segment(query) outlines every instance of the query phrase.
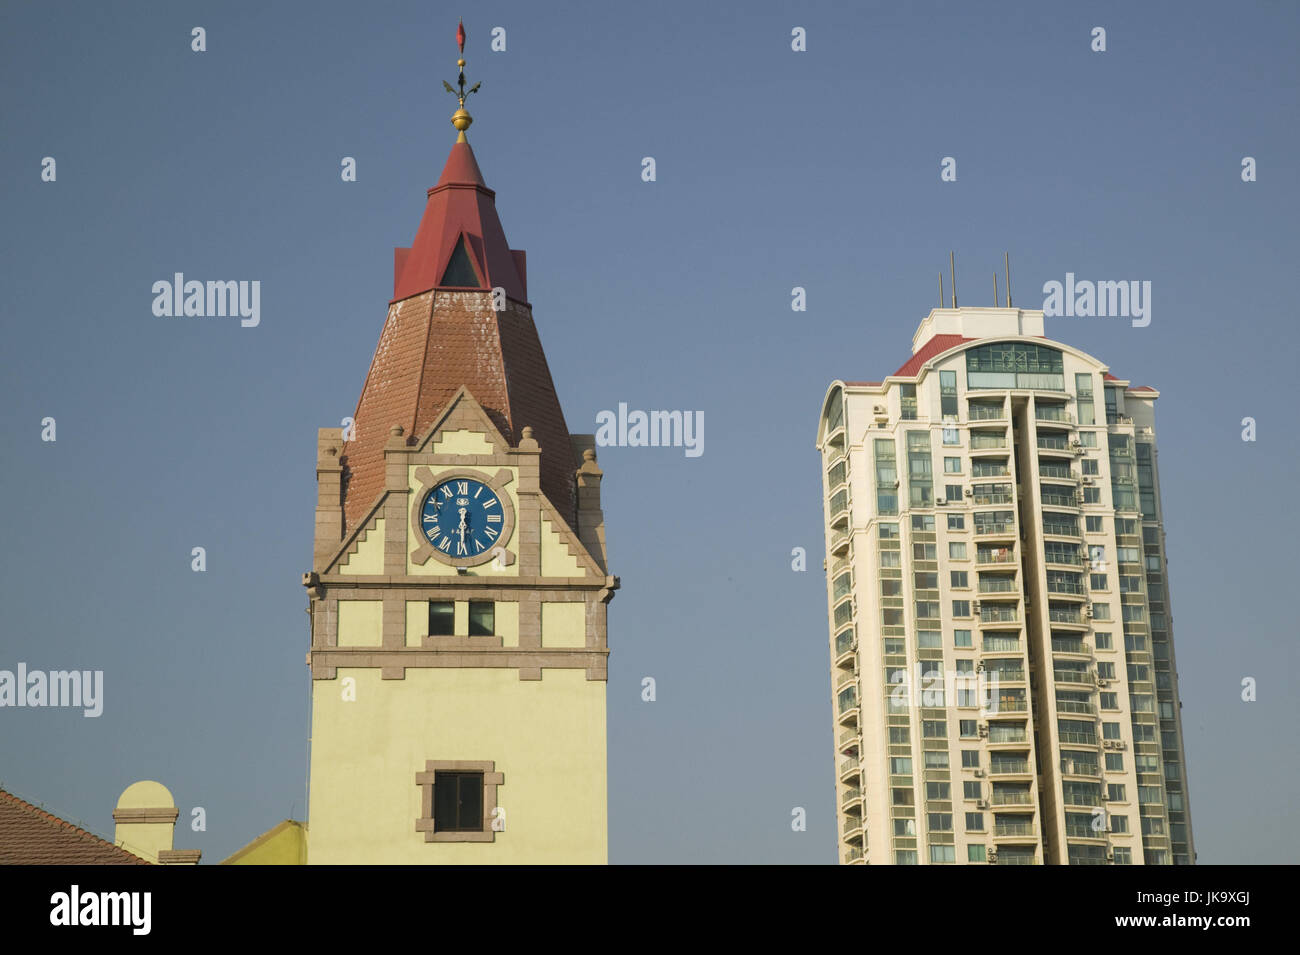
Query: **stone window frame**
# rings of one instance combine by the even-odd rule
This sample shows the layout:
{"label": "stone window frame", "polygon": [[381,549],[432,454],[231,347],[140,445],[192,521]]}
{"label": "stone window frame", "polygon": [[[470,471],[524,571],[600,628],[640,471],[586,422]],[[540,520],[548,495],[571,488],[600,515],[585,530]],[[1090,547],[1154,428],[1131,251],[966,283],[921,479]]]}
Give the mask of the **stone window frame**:
{"label": "stone window frame", "polygon": [[[416,822],[415,830],[423,833],[425,842],[449,843],[453,842],[494,843],[496,832],[492,827],[492,813],[497,807],[497,787],[504,785],[504,774],[495,770],[495,761],[451,760],[426,760],[424,771],[416,772],[415,781],[422,791],[421,797],[422,815]],[[479,831],[435,831],[434,808],[434,790],[437,771],[481,772],[483,776],[483,829]]]}

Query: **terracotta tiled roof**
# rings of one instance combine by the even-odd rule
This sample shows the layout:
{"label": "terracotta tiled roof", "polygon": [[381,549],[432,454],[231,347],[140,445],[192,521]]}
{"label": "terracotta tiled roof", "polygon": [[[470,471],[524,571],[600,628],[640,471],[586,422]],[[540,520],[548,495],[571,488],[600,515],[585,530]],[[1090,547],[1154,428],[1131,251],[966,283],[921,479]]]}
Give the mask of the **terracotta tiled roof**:
{"label": "terracotta tiled roof", "polygon": [[1121,380],[1108,372],[1104,372],[1103,375],[1103,379],[1107,381],[1117,381]]}
{"label": "terracotta tiled roof", "polygon": [[965,342],[972,342],[978,340],[958,335],[935,335],[899,369],[894,373],[894,377],[915,377],[924,363],[939,354]]}
{"label": "terracotta tiled roof", "polygon": [[1157,390],[1151,386],[1139,386],[1127,390],[1137,392],[1153,392]]}
{"label": "terracotta tiled roof", "polygon": [[68,865],[151,864],[146,861],[79,827],[19,798],[12,794],[0,789],[0,864],[37,865]]}
{"label": "terracotta tiled roof", "polygon": [[843,383],[847,386],[868,387],[879,387],[884,383],[877,381],[846,381]]}
{"label": "terracotta tiled roof", "polygon": [[[391,304],[354,416],[355,438],[344,445],[344,514],[348,531],[373,507],[384,486],[383,448],[394,425],[401,425],[409,441],[424,435],[459,388],[464,385],[511,445],[517,445],[523,428],[530,425],[541,448],[541,489],[565,520],[576,525],[575,461],[569,434],[529,305],[524,300],[523,253],[510,251],[476,161],[467,143],[455,144],[438,186],[433,189],[412,249],[398,251],[395,267],[400,301]],[[487,276],[486,289],[434,288],[462,233],[466,235],[476,270]],[[504,287],[513,304],[506,311],[494,311],[489,287]]]}

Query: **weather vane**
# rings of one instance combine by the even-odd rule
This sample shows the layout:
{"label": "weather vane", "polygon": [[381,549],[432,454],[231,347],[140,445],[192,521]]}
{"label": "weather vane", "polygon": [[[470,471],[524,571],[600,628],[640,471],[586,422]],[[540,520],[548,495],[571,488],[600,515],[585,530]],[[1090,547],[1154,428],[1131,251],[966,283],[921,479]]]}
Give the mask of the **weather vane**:
{"label": "weather vane", "polygon": [[460,56],[458,60],[459,73],[458,78],[459,91],[444,80],[443,84],[446,91],[458,97],[459,107],[452,117],[452,124],[459,131],[457,142],[467,142],[465,132],[473,122],[472,118],[465,108],[465,101],[467,96],[479,90],[481,81],[466,91],[465,84],[464,67],[466,62],[463,56],[464,47],[466,36],[462,21],[458,23],[457,38]]}

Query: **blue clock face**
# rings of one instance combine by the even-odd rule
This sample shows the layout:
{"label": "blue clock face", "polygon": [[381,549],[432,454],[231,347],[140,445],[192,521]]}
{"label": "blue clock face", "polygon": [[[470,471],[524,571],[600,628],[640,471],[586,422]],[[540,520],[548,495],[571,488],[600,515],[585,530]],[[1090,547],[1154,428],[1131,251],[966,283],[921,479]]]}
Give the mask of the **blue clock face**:
{"label": "blue clock face", "polygon": [[440,483],[426,496],[421,513],[422,530],[433,547],[440,552],[455,558],[476,557],[490,551],[500,538],[504,524],[503,506],[494,491],[485,484],[474,480],[457,478]]}

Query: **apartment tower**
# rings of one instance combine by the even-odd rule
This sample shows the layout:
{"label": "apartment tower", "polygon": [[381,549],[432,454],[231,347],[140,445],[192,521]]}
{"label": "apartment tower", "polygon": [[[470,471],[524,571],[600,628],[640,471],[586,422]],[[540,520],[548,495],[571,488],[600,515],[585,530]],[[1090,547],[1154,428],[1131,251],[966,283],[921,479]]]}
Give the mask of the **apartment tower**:
{"label": "apartment tower", "polygon": [[1155,444],[1154,389],[1117,378],[1096,358],[1044,336],[1043,312],[1009,308],[935,308],[918,326],[908,362],[881,382],[834,381],[823,402],[817,440],[822,462],[840,858],[846,863],[1097,864],[1190,864],[1194,861]]}

